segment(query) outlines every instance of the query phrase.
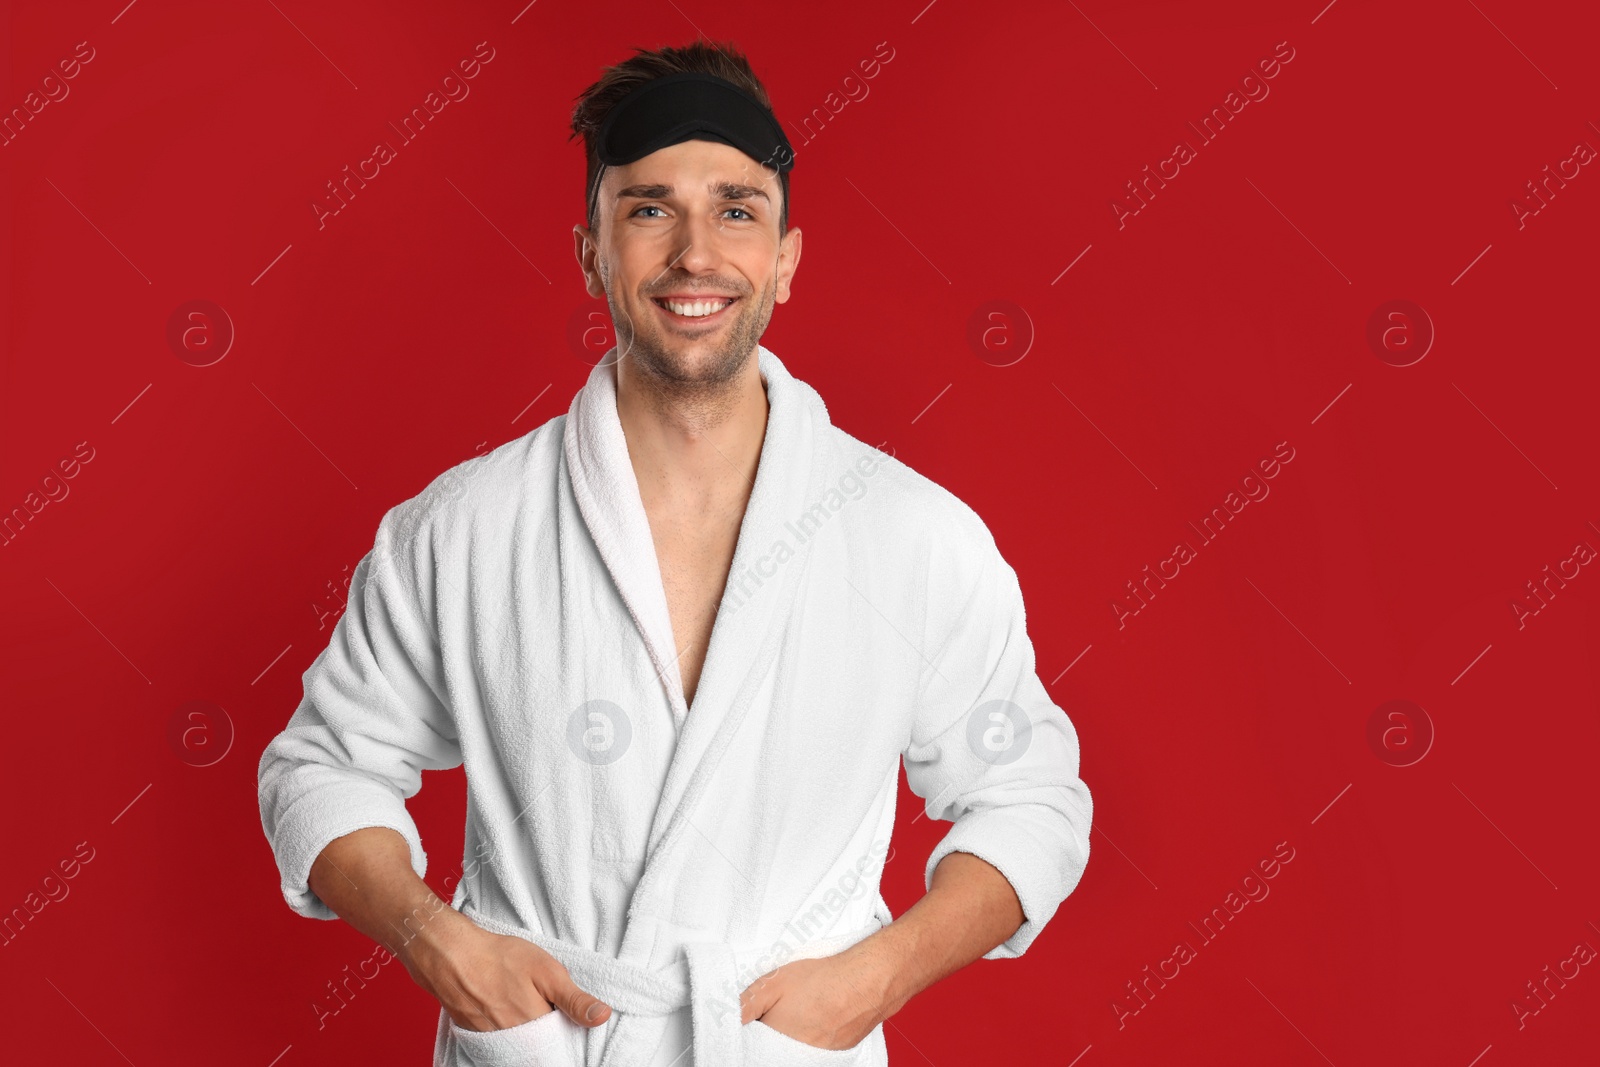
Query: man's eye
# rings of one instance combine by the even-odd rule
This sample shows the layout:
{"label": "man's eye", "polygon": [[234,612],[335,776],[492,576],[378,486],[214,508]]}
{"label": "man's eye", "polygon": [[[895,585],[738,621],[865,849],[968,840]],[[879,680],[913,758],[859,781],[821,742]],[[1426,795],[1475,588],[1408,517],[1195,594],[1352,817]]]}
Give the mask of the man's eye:
{"label": "man's eye", "polygon": [[[742,207],[729,207],[724,212],[739,212],[743,217],[734,221],[751,221],[754,217],[748,210]],[[641,212],[649,210],[660,212],[665,211],[659,205],[647,204],[634,209],[630,216],[637,216]]]}

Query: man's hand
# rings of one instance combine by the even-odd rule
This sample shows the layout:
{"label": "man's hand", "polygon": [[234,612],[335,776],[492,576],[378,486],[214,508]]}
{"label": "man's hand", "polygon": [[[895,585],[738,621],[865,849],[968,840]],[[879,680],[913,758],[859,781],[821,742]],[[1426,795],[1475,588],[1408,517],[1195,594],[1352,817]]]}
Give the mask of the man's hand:
{"label": "man's hand", "polygon": [[830,957],[792,961],[759,978],[741,993],[742,1020],[745,1024],[757,1019],[797,1041],[822,1049],[839,1050],[853,1048],[892,1013],[885,999],[887,976],[876,958],[862,952],[848,950]]}
{"label": "man's hand", "polygon": [[309,886],[328,907],[363,934],[379,942],[404,964],[414,981],[436,998],[458,1027],[479,1031],[506,1029],[547,1015],[554,1006],[580,1025],[593,1028],[609,1019],[610,1008],[577,987],[562,963],[528,940],[489,932],[439,898],[411,868],[407,843],[400,833],[388,827],[366,827],[335,839],[319,854],[309,874]]}
{"label": "man's hand", "polygon": [[577,1024],[587,1027],[598,1026],[609,1018],[610,1008],[578,987],[562,964],[542,948],[521,938],[496,934],[483,929],[458,912],[447,910],[431,919],[429,934],[407,943],[400,957],[415,981],[437,999],[453,1021],[464,1029],[478,1031],[509,1029],[559,1009]]}
{"label": "man's hand", "polygon": [[757,1018],[785,1035],[825,1050],[851,1049],[928,985],[976,960],[1011,936],[1026,918],[1019,898],[1003,874],[985,860],[969,853],[954,851],[944,857],[934,871],[929,891],[902,916],[841,953],[820,959],[793,961],[759,978],[741,993],[743,1023]]}

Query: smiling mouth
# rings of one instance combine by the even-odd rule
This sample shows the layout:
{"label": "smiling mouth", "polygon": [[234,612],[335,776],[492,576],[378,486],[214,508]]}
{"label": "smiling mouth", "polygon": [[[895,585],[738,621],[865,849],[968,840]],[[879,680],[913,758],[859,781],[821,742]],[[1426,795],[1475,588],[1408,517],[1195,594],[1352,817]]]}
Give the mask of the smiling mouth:
{"label": "smiling mouth", "polygon": [[711,297],[690,301],[669,301],[652,296],[651,300],[670,321],[683,324],[720,322],[726,318],[728,310],[737,303],[738,297]]}

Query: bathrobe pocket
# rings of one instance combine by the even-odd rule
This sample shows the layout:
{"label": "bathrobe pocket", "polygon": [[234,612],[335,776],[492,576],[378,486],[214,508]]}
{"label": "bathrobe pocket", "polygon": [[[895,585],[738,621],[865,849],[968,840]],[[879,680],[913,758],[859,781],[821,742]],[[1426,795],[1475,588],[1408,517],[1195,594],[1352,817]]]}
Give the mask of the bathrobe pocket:
{"label": "bathrobe pocket", "polygon": [[888,1063],[881,1026],[876,1028],[854,1047],[840,1050],[825,1049],[804,1043],[757,1019],[742,1026],[742,1038],[746,1067],[801,1067],[806,1064],[821,1067],[862,1067]]}
{"label": "bathrobe pocket", "polygon": [[581,1060],[570,1037],[581,1029],[556,1008],[548,1013],[513,1027],[490,1031],[467,1030],[450,1021],[450,1032],[465,1061],[477,1067],[566,1067]]}

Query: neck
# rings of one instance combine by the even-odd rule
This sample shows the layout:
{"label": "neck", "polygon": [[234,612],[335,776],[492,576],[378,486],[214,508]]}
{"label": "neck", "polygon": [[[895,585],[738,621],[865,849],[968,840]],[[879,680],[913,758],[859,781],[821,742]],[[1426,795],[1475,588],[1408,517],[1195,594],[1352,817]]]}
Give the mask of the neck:
{"label": "neck", "polygon": [[614,367],[618,412],[642,499],[648,512],[686,517],[720,515],[730,503],[746,501],[753,486],[766,430],[769,406],[754,350],[740,371],[724,383],[695,383],[691,389],[646,378],[635,360],[624,359]]}

